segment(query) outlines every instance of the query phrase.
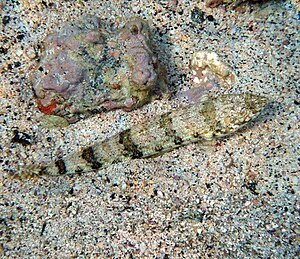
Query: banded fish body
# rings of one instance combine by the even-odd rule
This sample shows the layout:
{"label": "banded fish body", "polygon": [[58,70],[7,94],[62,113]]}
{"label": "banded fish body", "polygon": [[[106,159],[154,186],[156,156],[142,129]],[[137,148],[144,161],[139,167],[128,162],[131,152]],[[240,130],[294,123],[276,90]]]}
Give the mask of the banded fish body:
{"label": "banded fish body", "polygon": [[59,175],[79,173],[83,173],[103,168],[108,165],[122,161],[129,158],[134,159],[146,158],[160,155],[178,147],[203,140],[209,140],[226,136],[235,132],[257,116],[267,104],[267,99],[261,96],[252,94],[229,94],[216,97],[204,96],[198,103],[166,113],[134,126],[119,133],[101,142],[97,142],[90,146],[82,148],[79,152],[58,158],[50,164],[41,166],[31,165],[23,168],[20,173],[20,178],[27,178],[34,175]]}

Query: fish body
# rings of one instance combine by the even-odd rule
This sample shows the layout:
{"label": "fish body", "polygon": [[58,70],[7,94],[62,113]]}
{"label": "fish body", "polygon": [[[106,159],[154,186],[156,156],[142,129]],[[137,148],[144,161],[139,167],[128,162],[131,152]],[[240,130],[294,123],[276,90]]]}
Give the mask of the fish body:
{"label": "fish body", "polygon": [[101,142],[97,142],[90,146],[82,148],[79,152],[58,158],[48,165],[34,166],[24,167],[21,172],[21,176],[29,177],[33,175],[59,175],[90,172],[127,159],[141,159],[160,155],[178,147],[203,140],[210,140],[214,138],[220,138],[232,134],[259,115],[268,102],[267,98],[258,95],[250,94],[228,94],[215,97],[205,96],[197,103],[171,111],[134,126],[119,133]]}

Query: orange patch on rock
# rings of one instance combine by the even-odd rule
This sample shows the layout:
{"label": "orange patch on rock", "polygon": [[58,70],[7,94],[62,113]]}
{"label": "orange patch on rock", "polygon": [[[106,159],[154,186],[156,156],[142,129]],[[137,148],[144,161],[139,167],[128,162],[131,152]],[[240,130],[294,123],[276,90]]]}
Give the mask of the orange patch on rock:
{"label": "orange patch on rock", "polygon": [[40,100],[37,100],[37,104],[40,111],[47,115],[51,115],[53,110],[56,108],[56,101],[52,100],[51,104],[47,106],[44,106],[42,105]]}

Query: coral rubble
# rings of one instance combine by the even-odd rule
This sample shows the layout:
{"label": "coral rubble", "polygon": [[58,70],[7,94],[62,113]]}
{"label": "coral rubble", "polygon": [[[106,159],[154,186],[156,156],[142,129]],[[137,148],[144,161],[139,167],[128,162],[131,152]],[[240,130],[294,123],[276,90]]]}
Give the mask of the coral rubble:
{"label": "coral rubble", "polygon": [[213,52],[209,51],[201,51],[194,53],[191,59],[190,65],[193,75],[193,80],[196,85],[219,84],[228,85],[236,82],[236,76],[232,68],[228,65],[221,61],[217,54]]}

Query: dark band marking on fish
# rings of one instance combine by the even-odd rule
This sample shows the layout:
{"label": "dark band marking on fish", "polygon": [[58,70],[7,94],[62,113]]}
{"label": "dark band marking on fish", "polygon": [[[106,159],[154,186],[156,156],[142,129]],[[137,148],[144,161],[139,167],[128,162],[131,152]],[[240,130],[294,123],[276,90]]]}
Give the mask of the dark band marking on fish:
{"label": "dark band marking on fish", "polygon": [[[98,169],[102,167],[103,165],[103,163],[98,162],[96,157],[95,156],[93,147],[88,147],[84,149],[83,148],[82,154],[82,158],[88,162],[91,166],[92,169]],[[76,170],[78,170],[78,171],[82,170],[81,168]]]}
{"label": "dark band marking on fish", "polygon": [[160,124],[160,127],[164,129],[165,131],[166,136],[173,140],[173,141],[176,146],[181,144],[183,143],[183,139],[179,136],[177,134],[176,130],[173,129],[172,113],[170,112],[167,113],[162,115],[161,114],[161,119],[159,120]]}
{"label": "dark band marking on fish", "polygon": [[[58,174],[60,174],[61,175],[66,173],[67,172],[65,163],[63,159],[61,158],[57,160],[56,159],[55,164],[58,170]],[[43,168],[45,172],[45,167],[43,167]]]}
{"label": "dark band marking on fish", "polygon": [[138,145],[134,143],[131,137],[131,131],[132,130],[129,129],[125,130],[119,134],[119,143],[124,146],[124,155],[127,157],[133,158],[134,159],[143,157],[143,155],[142,151],[139,150]]}

